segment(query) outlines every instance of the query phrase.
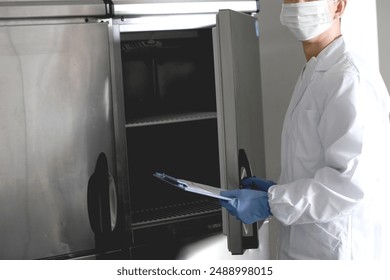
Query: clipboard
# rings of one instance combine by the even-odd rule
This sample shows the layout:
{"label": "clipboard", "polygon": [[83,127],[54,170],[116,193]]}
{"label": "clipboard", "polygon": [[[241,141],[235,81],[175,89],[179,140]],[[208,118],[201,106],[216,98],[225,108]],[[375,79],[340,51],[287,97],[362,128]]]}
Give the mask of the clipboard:
{"label": "clipboard", "polygon": [[219,188],[214,187],[194,182],[176,178],[159,172],[154,172],[153,176],[182,190],[202,195],[215,198],[230,201],[235,199],[226,197],[220,195],[221,189]]}

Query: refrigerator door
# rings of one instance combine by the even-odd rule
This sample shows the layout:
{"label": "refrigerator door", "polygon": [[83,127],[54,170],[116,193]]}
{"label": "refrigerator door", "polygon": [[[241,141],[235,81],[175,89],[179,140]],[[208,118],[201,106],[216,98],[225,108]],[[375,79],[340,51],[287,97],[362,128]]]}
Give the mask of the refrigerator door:
{"label": "refrigerator door", "polygon": [[[217,96],[217,108],[218,116],[221,177],[221,184],[223,188],[230,189],[240,188],[240,180],[246,176],[255,176],[264,177],[265,171],[263,129],[260,64],[259,56],[258,27],[257,19],[248,15],[228,10],[223,10],[218,13],[216,29],[213,29]],[[247,248],[254,248],[258,246],[257,225],[244,225],[235,218],[224,214],[224,231],[228,236],[228,247],[232,254],[242,254]]]}
{"label": "refrigerator door", "polygon": [[[62,255],[71,256],[79,252],[93,252],[96,247],[95,242],[96,233],[112,231],[117,221],[115,148],[111,90],[108,27],[106,23],[91,23],[87,24],[62,24],[0,27],[0,226],[0,259],[29,259],[44,258]],[[97,184],[93,184],[94,175],[102,180]],[[106,213],[88,213],[99,208]],[[96,198],[104,202],[104,206],[97,206]]]}

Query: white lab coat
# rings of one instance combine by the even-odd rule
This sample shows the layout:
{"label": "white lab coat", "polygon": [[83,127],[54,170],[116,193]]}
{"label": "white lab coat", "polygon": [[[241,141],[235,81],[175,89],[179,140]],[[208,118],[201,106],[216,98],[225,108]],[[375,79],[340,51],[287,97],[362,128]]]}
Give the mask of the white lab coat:
{"label": "white lab coat", "polygon": [[388,92],[379,73],[358,62],[346,49],[343,38],[339,37],[316,57],[308,61],[297,83],[285,118],[282,136],[281,176],[278,184],[269,189],[269,200],[271,211],[280,224],[278,243],[278,259],[372,259],[387,257],[384,243],[389,237],[384,221],[390,220],[389,203],[390,186],[389,182],[390,172],[390,132],[389,117],[390,105]]}

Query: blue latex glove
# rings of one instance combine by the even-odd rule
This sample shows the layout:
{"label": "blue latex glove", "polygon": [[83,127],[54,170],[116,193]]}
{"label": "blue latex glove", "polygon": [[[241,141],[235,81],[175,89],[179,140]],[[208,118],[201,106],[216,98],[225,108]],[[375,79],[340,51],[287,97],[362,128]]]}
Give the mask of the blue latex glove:
{"label": "blue latex glove", "polygon": [[266,192],[268,192],[268,189],[272,186],[276,184],[272,181],[256,177],[256,176],[252,177],[247,177],[241,180],[241,184],[242,188],[247,189],[252,189],[261,191]]}
{"label": "blue latex glove", "polygon": [[261,191],[245,189],[236,189],[238,190],[222,191],[220,194],[223,196],[236,199],[228,201],[226,200],[220,200],[221,205],[227,209],[229,213],[237,218],[246,224],[251,224],[258,221],[267,219],[271,215],[268,200],[268,193]]}

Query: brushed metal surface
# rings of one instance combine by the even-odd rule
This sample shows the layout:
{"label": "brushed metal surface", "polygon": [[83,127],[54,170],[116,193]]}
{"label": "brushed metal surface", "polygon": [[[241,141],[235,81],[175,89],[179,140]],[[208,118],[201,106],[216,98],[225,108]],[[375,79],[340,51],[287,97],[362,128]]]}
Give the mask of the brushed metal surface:
{"label": "brushed metal surface", "polygon": [[107,24],[90,24],[49,25],[0,27],[0,225],[0,259],[29,259],[40,258],[86,250],[94,248],[94,235],[88,221],[87,202],[87,186],[89,177],[93,172],[98,155],[103,152],[107,156],[110,173],[116,174],[113,129],[111,88],[110,83],[108,31]]}

